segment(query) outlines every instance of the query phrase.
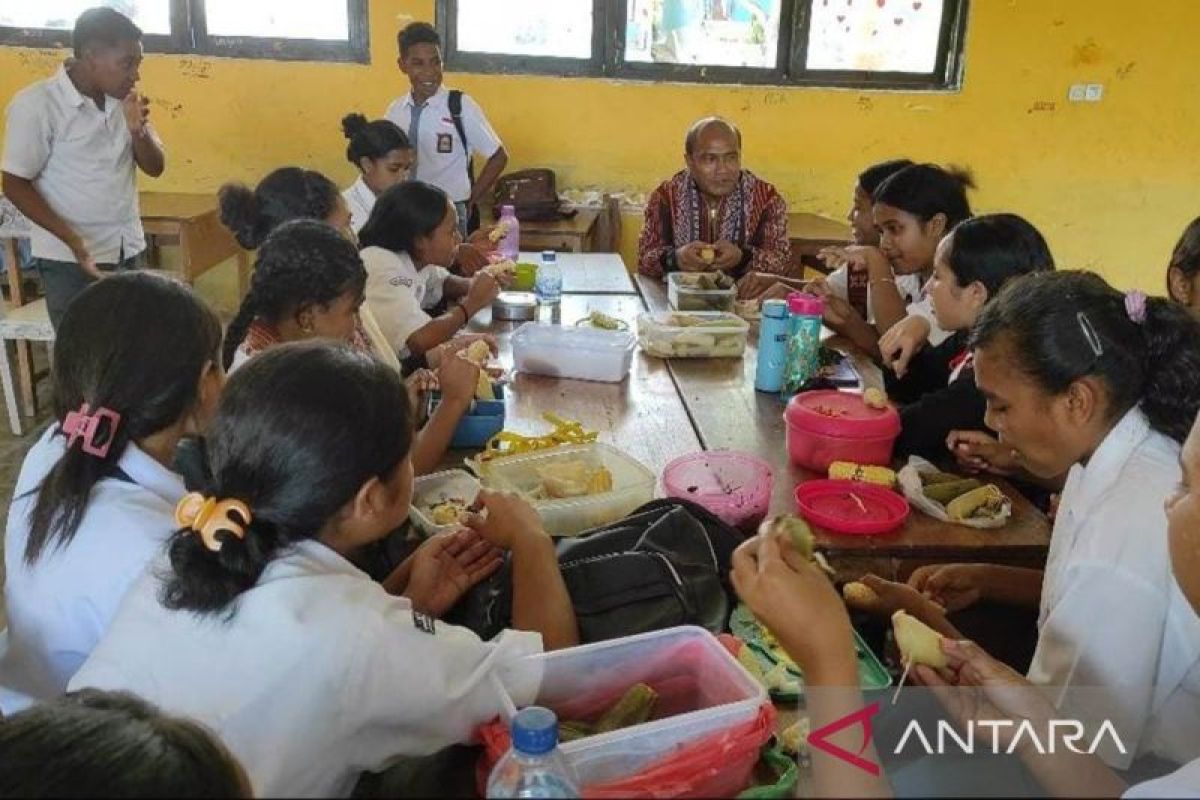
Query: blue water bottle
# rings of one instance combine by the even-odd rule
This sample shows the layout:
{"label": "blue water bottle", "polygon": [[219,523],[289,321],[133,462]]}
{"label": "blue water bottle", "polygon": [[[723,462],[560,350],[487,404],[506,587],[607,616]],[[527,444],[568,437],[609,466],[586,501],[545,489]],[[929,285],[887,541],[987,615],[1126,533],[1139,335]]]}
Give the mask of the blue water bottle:
{"label": "blue water bottle", "polygon": [[558,723],[555,713],[543,707],[531,706],[520,710],[512,719],[511,728],[512,749],[497,762],[490,775],[486,789],[486,798],[579,798],[580,794],[572,770],[558,749]]}
{"label": "blue water bottle", "polygon": [[786,301],[779,299],[767,299],[762,304],[755,381],[755,387],[758,391],[776,393],[782,391],[787,355],[789,316]]}
{"label": "blue water bottle", "polygon": [[783,396],[785,400],[803,390],[806,385],[817,376],[819,364],[820,341],[823,325],[824,302],[821,297],[805,293],[795,292],[788,296],[789,325],[786,362],[784,374]]}

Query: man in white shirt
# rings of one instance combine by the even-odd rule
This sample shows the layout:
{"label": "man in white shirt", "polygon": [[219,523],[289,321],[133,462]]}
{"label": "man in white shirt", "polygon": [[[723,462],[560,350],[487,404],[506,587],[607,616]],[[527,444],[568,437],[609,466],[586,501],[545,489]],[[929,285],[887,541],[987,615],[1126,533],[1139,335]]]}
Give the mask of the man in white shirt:
{"label": "man in white shirt", "polygon": [[166,168],[162,143],[148,122],[149,101],[135,90],[143,54],[140,30],[128,17],[103,6],[86,11],[77,19],[73,34],[74,58],[68,59],[54,76],[20,90],[8,107],[0,190],[32,223],[32,253],[43,282],[51,322],[56,328],[70,300],[106,271],[137,268],[146,243],[138,209],[136,167],[155,178]]}
{"label": "man in white shirt", "polygon": [[[449,91],[443,86],[443,68],[440,36],[429,23],[413,22],[400,31],[398,37],[400,70],[410,79],[411,91],[393,102],[384,115],[406,132],[415,149],[416,158],[410,176],[442,188],[458,208],[460,229],[464,237],[478,226],[478,204],[489,194],[508,162],[507,152],[477,103],[461,92]],[[488,159],[477,180],[472,175],[472,158],[476,153]]]}

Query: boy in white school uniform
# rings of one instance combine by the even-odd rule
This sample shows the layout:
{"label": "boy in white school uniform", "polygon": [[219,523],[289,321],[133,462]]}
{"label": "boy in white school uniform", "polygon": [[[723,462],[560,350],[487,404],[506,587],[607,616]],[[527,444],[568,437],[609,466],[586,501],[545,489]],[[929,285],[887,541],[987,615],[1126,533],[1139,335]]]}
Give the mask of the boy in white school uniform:
{"label": "boy in white school uniform", "polygon": [[148,122],[149,101],[135,90],[142,58],[141,31],[129,18],[109,8],[93,8],[80,15],[73,30],[74,58],[68,59],[54,76],[25,88],[15,96],[8,107],[2,168],[2,191],[33,224],[32,252],[43,281],[51,322],[56,328],[69,301],[104,272],[138,267],[145,244],[135,183],[137,167],[154,178],[162,174],[166,163],[161,141]]}
{"label": "boy in white school uniform", "polygon": [[[391,103],[384,116],[405,131],[415,150],[416,157],[410,177],[439,186],[457,206],[461,234],[465,237],[478,226],[478,203],[489,194],[508,162],[507,152],[479,106],[473,99],[461,92],[448,90],[443,86],[443,68],[440,36],[429,23],[413,22],[398,33],[399,68],[410,79],[411,92]],[[473,175],[472,158],[476,153],[488,159],[477,179]]]}

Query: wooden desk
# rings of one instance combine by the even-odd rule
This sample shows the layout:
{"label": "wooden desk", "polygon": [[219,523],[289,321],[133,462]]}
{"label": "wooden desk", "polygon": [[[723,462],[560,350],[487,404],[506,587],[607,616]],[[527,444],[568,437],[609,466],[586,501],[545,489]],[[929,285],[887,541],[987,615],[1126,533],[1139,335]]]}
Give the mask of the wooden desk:
{"label": "wooden desk", "polygon": [[[619,253],[559,253],[556,258],[563,275],[563,294],[617,294],[638,295],[637,290],[622,258]],[[519,261],[540,264],[540,253],[522,252],[519,257]]]}
{"label": "wooden desk", "polygon": [[[139,200],[141,217],[149,245],[155,236],[177,237],[181,254],[180,270],[184,281],[191,284],[201,275],[229,258],[237,258],[239,295],[244,295],[248,287],[250,268],[249,254],[240,247],[230,232],[220,223],[216,196],[209,194],[190,194],[151,192],[139,192]],[[152,244],[148,249],[152,254],[156,246]]]}
{"label": "wooden desk", "polygon": [[[506,429],[528,434],[545,433],[550,426],[541,417],[547,410],[581,422],[585,428],[598,431],[600,441],[616,445],[659,475],[672,459],[701,449],[666,363],[639,353],[635,354],[630,377],[619,385],[566,380],[515,373],[506,398]],[[637,315],[645,309],[639,295],[576,295],[563,295],[559,317],[562,323],[570,326],[593,310],[600,310],[634,325]],[[488,310],[474,317],[469,328],[473,332],[490,332],[497,336],[502,364],[512,370],[511,333],[523,323],[492,321]],[[449,454],[446,464],[451,467],[461,466],[464,450]]]}
{"label": "wooden desk", "polygon": [[825,271],[822,263],[815,257],[824,247],[850,244],[853,238],[850,226],[844,222],[813,213],[801,212],[788,214],[788,233],[793,261],[802,265]]}
{"label": "wooden desk", "polygon": [[[592,252],[596,249],[595,232],[603,209],[593,208],[579,208],[574,216],[552,221],[520,221],[520,246],[522,250],[531,251],[551,250],[576,253]],[[494,224],[491,207],[480,206],[481,218],[484,225]]]}
{"label": "wooden desk", "polygon": [[[669,366],[704,449],[733,449],[755,454],[769,462],[776,474],[770,513],[794,512],[794,489],[797,484],[820,476],[793,466],[787,456],[784,405],[778,395],[755,391],[756,344],[753,330],[749,347],[743,359],[672,359]],[[1019,493],[998,481],[1013,499],[1013,517],[1003,529],[984,531],[937,521],[915,510],[898,533],[870,537],[837,535],[816,529],[819,546],[830,556],[936,561],[971,560],[998,562],[1023,562],[1044,557],[1049,543],[1050,526],[1046,518]],[[665,285],[639,275],[637,281],[649,308],[659,309],[667,307]],[[881,383],[879,369],[864,358],[857,364],[869,383]]]}

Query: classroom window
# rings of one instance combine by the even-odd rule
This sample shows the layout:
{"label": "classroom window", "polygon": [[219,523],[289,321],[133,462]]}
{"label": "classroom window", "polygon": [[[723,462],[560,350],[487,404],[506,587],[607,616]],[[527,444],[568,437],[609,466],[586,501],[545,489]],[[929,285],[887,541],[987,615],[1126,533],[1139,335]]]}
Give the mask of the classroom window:
{"label": "classroom window", "polygon": [[109,6],[131,17],[145,33],[144,45],[147,51],[286,60],[368,61],[366,0],[150,0],[26,0],[0,0],[0,44],[40,47],[68,47],[75,18],[85,10],[98,4]]}
{"label": "classroom window", "polygon": [[525,72],[657,80],[928,89],[951,89],[960,86],[968,0],[512,0],[503,4],[484,0],[436,0],[437,22],[444,41],[448,68],[464,71]]}

